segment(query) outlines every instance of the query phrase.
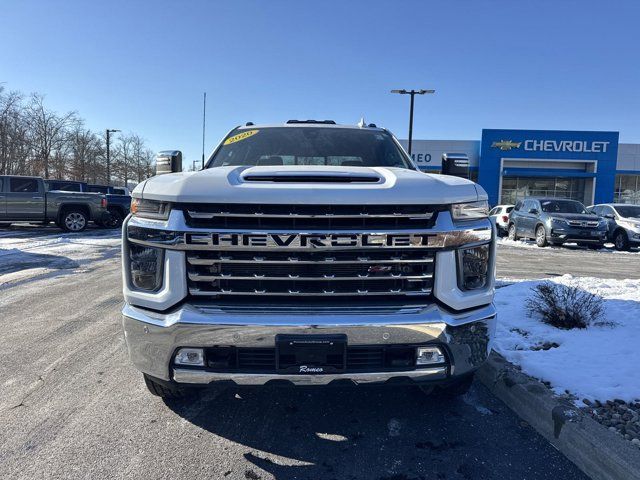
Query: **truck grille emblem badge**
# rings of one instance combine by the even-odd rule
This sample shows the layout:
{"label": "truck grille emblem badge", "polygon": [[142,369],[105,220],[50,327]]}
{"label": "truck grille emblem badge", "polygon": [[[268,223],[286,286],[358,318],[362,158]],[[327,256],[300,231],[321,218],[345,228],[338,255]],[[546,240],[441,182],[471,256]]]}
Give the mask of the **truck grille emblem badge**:
{"label": "truck grille emblem badge", "polygon": [[305,365],[301,365],[299,368],[299,373],[323,373],[324,369],[321,367],[310,367]]}

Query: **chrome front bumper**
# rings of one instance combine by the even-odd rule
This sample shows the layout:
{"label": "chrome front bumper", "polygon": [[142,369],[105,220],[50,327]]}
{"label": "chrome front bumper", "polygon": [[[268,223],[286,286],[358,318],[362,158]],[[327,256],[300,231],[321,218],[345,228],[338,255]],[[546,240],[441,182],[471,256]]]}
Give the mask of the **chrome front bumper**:
{"label": "chrome front bumper", "polygon": [[220,381],[231,381],[239,385],[263,385],[271,381],[283,381],[303,386],[326,385],[336,381],[350,381],[356,384],[373,384],[383,383],[392,378],[405,378],[419,383],[435,380],[442,380],[447,378],[447,367],[434,367],[411,371],[399,372],[369,373],[356,373],[309,375],[248,374],[242,373],[220,373],[181,369],[174,369],[173,379],[178,383],[197,384],[207,384]]}
{"label": "chrome front bumper", "polygon": [[[451,313],[435,304],[424,307],[368,307],[345,309],[328,308],[306,312],[296,308],[267,310],[247,307],[224,308],[205,304],[185,304],[167,313],[159,313],[126,304],[123,310],[123,325],[130,358],[138,370],[161,380],[192,384],[205,384],[218,381],[230,381],[244,385],[261,385],[273,380],[282,380],[301,385],[316,385],[327,384],[337,380],[349,380],[355,383],[381,383],[393,378],[403,378],[418,382],[442,380],[466,374],[478,368],[486,359],[490,350],[496,322],[496,310],[492,304],[460,313]],[[224,373],[173,367],[172,360],[177,347],[235,346],[240,347],[274,347],[276,334],[346,334],[350,345],[380,345],[437,343],[446,349],[450,363],[446,366],[437,366],[406,371],[393,371],[360,373],[283,375],[275,373]]]}

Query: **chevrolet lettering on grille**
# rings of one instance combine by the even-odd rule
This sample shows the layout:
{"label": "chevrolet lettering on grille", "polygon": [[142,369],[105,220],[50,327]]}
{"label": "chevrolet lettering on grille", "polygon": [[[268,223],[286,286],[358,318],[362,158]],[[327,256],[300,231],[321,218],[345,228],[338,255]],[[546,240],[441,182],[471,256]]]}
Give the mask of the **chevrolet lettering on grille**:
{"label": "chevrolet lettering on grille", "polygon": [[364,248],[373,247],[387,248],[410,247],[430,247],[429,238],[436,236],[432,234],[318,234],[284,234],[261,233],[185,233],[184,241],[185,245],[204,246],[238,249],[260,247],[286,249]]}

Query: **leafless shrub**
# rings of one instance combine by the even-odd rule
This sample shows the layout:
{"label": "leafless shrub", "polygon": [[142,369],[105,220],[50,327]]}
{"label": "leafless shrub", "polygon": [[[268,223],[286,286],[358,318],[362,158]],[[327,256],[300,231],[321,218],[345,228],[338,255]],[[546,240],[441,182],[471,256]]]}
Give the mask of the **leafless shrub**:
{"label": "leafless shrub", "polygon": [[526,308],[530,315],[540,316],[543,322],[561,329],[585,328],[601,319],[604,311],[604,306],[602,298],[575,287],[556,284],[549,282],[544,282],[533,288],[533,295],[526,300]]}

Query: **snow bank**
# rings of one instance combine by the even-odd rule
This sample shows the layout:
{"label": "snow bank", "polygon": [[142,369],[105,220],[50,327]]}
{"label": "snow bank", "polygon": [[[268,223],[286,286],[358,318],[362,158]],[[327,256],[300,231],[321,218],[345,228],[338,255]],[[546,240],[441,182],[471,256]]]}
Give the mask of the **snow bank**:
{"label": "snow bank", "polygon": [[29,229],[13,229],[0,232],[0,287],[36,278],[56,270],[78,271],[78,269],[96,261],[114,258],[118,254],[121,241],[119,232],[112,230],[88,230],[79,234],[65,234],[56,229],[40,228]]}
{"label": "snow bank", "polygon": [[[605,301],[605,323],[582,330],[561,330],[545,324],[537,318],[530,318],[524,307],[525,299],[532,294],[531,289],[542,281],[522,281],[497,289],[495,301],[499,316],[494,349],[511,362],[520,366],[525,373],[550,383],[555,393],[562,394],[567,390],[581,399],[595,400],[620,399],[633,402],[640,397],[640,280],[612,280],[586,277],[574,278],[570,274],[548,280],[556,283],[575,286],[602,297]],[[557,343],[559,347],[546,350],[533,350],[545,343]]]}

